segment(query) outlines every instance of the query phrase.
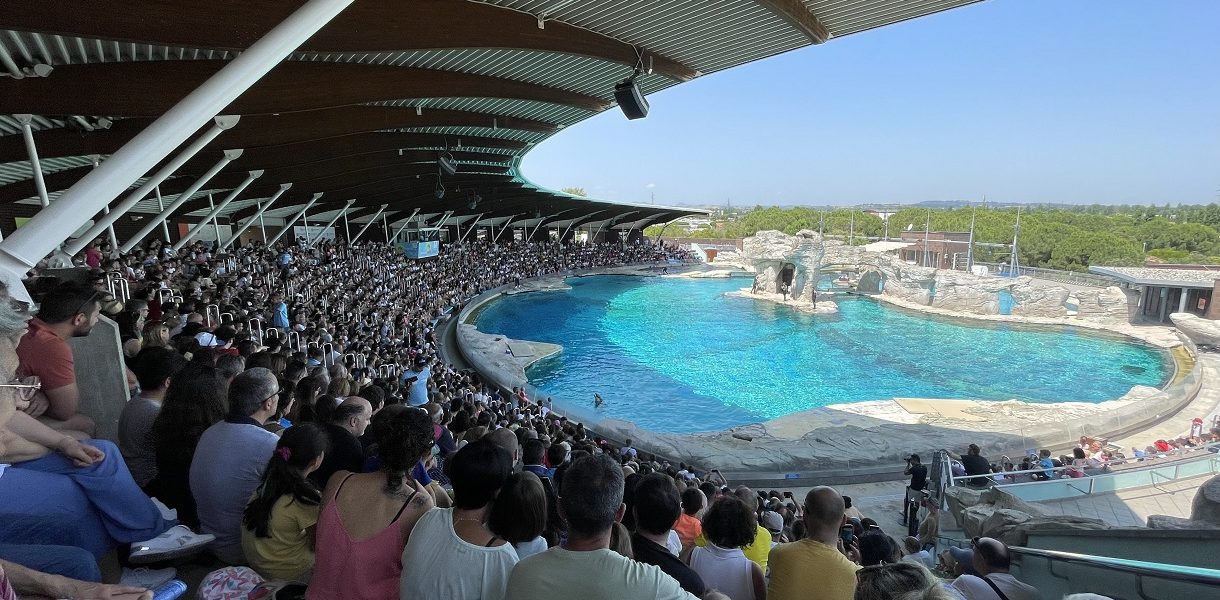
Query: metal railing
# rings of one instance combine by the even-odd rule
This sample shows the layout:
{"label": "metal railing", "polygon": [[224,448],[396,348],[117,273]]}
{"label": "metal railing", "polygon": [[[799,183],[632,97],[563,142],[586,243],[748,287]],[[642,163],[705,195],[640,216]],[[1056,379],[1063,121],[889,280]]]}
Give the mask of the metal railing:
{"label": "metal railing", "polygon": [[1018,266],[1014,274],[1010,265],[1006,264],[977,262],[974,264],[987,266],[990,272],[997,275],[1006,277],[1013,276],[1025,276],[1075,285],[1095,287],[1107,287],[1120,285],[1121,281],[1107,276],[1089,273],[1034,267]]}
{"label": "metal railing", "polygon": [[[1147,600],[1184,597],[1175,595],[1158,596],[1149,594],[1145,587],[1146,579],[1214,588],[1220,588],[1220,570],[1116,558],[1013,546],[1008,550],[1020,560],[1021,579],[1033,579],[1033,563],[1027,559],[1034,558],[1046,561],[1048,574],[1057,579],[1069,579],[1070,575],[1056,573],[1056,565],[1077,565],[1099,569],[1110,573],[1134,576],[1136,587],[1135,592],[1139,598]],[[1096,585],[1103,583],[1100,577],[1081,575],[1082,583],[1088,582],[1093,591]]]}

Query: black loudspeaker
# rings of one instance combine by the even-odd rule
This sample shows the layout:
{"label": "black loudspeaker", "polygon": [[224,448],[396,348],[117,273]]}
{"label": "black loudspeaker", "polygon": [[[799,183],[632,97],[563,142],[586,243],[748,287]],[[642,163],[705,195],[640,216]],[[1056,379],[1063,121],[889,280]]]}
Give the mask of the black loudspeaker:
{"label": "black loudspeaker", "polygon": [[615,86],[615,98],[620,108],[629,120],[639,119],[647,116],[649,108],[648,102],[633,79],[627,79]]}

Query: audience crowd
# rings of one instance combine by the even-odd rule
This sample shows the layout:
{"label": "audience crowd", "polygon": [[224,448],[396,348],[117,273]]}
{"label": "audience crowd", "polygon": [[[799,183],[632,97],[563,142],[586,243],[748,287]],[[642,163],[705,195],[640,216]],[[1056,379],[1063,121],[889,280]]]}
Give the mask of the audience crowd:
{"label": "audience crowd", "polygon": [[[478,293],[533,277],[595,267],[689,259],[681,250],[647,244],[472,243],[446,246],[433,260],[407,260],[390,244],[298,243],[274,249],[254,244],[219,258],[199,242],[178,252],[156,241],[129,255],[107,258],[108,248],[94,244],[86,252],[90,265],[106,267],[93,286],[32,278],[28,290],[9,284],[0,297],[0,354],[9,384],[0,387],[0,538],[0,600],[31,594],[56,598],[145,598],[174,575],[173,568],[125,569],[122,584],[102,585],[98,561],[114,550],[123,566],[158,565],[186,556],[213,569],[198,588],[200,598],[245,598],[249,588],[293,585],[306,598],[324,600],[559,598],[872,599],[1038,599],[1037,591],[1008,575],[1009,551],[996,539],[975,539],[969,554],[955,553],[938,578],[930,553],[936,530],[896,542],[831,487],[815,487],[802,497],[730,485],[716,470],[706,471],[603,439],[520,390],[504,391],[441,360],[437,325]],[[87,335],[104,312],[118,324],[131,394],[118,423],[117,444],[95,439],[96,422],[83,412],[69,338]],[[110,293],[118,277],[134,292],[124,303]]]}

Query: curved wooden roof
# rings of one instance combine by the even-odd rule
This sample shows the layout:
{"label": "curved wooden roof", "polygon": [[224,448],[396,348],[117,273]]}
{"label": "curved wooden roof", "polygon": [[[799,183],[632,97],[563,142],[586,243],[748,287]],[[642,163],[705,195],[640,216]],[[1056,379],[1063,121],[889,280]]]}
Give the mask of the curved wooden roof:
{"label": "curved wooden roof", "polygon": [[[265,171],[225,212],[231,219],[247,217],[283,183],[294,183],[268,214],[290,214],[319,191],[325,194],[310,211],[324,216],[354,198],[353,218],[371,217],[382,203],[400,220],[416,209],[434,217],[450,211],[460,221],[512,220],[529,224],[604,221],[620,228],[657,222],[699,212],[682,208],[631,205],[569,196],[533,185],[518,169],[523,155],[550,135],[614,106],[613,86],[639,67],[647,71],[637,82],[649,94],[702,75],[805,46],[978,1],[974,0],[654,0],[644,3],[627,0],[357,0],[225,110],[242,118],[159,187],[166,197],[182,193],[230,147],[245,150],[177,213],[199,215],[208,208],[207,193],[222,194],[240,184],[251,170]],[[103,160],[302,4],[302,0],[269,1],[9,0],[0,4],[0,69],[10,76],[0,78],[0,203],[37,204],[27,153],[14,114],[33,113],[36,144],[52,198],[88,172],[94,156]],[[442,177],[446,197],[435,198],[437,156],[447,148],[459,165],[458,174]],[[48,77],[22,77],[21,69],[38,63],[55,67]],[[155,200],[145,200],[135,211],[157,212]],[[103,116],[110,127],[96,126]]]}

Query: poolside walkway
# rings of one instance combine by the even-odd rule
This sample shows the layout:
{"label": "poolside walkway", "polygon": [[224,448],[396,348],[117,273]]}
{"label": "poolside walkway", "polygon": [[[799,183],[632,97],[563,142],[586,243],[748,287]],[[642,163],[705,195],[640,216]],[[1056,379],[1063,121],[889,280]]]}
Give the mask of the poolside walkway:
{"label": "poolside walkway", "polygon": [[1078,498],[1031,503],[1054,513],[1101,520],[1114,526],[1125,527],[1144,527],[1149,515],[1158,514],[1186,518],[1190,516],[1192,502],[1199,487],[1210,479],[1211,474],[1194,478],[1174,481],[1164,484]]}

